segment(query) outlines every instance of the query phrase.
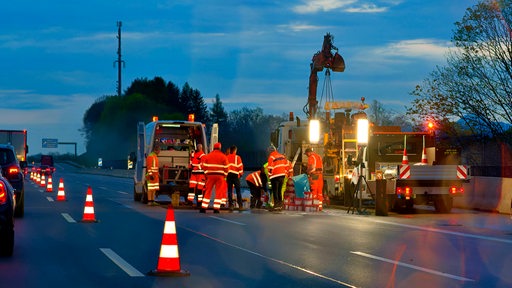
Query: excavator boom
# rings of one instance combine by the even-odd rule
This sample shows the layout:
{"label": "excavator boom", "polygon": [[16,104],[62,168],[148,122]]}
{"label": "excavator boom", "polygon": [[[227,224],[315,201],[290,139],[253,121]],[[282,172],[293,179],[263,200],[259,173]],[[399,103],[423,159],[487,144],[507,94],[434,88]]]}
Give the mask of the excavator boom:
{"label": "excavator boom", "polygon": [[328,32],[324,37],[323,45],[322,46],[322,50],[317,52],[312,58],[312,61],[310,65],[311,69],[309,80],[308,107],[309,108],[306,112],[309,119],[314,118],[316,114],[318,106],[318,103],[316,95],[317,93],[318,79],[317,73],[326,69],[330,69],[335,72],[343,72],[345,69],[345,63],[343,57],[338,53],[338,49],[333,44],[333,36]]}

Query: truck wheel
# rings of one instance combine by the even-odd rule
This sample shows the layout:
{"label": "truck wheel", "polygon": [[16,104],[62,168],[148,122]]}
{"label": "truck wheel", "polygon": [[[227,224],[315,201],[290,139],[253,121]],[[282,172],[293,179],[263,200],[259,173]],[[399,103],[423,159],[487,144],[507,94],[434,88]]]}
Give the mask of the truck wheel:
{"label": "truck wheel", "polygon": [[436,212],[441,213],[448,213],[451,211],[453,204],[453,199],[448,195],[438,195],[434,200],[434,204]]}

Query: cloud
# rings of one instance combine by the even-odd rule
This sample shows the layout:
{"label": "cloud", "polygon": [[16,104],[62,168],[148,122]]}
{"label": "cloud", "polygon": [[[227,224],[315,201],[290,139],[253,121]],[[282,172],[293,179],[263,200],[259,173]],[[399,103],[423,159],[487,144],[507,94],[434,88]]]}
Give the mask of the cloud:
{"label": "cloud", "polygon": [[357,2],[357,0],[302,0],[303,4],[295,6],[292,10],[297,13],[302,14],[307,14],[321,12],[326,12],[338,9],[352,4]]}
{"label": "cloud", "polygon": [[417,58],[421,58],[429,60],[438,60],[445,59],[448,51],[452,46],[450,42],[432,39],[414,39],[410,40],[404,40],[389,44],[384,47],[374,49],[374,54],[380,55],[384,57],[398,57]]}
{"label": "cloud", "polygon": [[345,12],[354,13],[379,13],[386,12],[388,9],[388,7],[379,7],[375,4],[363,4],[357,7],[351,7],[344,10]]}
{"label": "cloud", "polygon": [[294,6],[292,9],[295,13],[302,14],[311,14],[321,12],[329,12],[334,10],[338,10],[349,13],[378,13],[387,12],[389,8],[388,6],[396,6],[402,2],[398,0],[382,1],[384,6],[379,5],[374,3],[368,3],[357,0],[303,0],[302,4]]}

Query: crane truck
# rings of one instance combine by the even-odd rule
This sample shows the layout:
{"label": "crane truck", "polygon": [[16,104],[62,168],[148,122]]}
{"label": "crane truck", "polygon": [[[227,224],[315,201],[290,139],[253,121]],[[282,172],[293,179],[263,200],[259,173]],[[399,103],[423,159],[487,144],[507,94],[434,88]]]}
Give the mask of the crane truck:
{"label": "crane truck", "polygon": [[[468,166],[460,164],[460,150],[440,148],[436,146],[432,132],[402,132],[398,126],[368,126],[368,140],[365,146],[358,142],[357,128],[358,119],[368,119],[365,110],[370,106],[365,103],[365,98],[361,96],[361,101],[325,101],[325,116],[318,115],[319,104],[315,95],[318,81],[317,73],[326,68],[326,81],[330,81],[330,71],[343,72],[345,68],[345,62],[332,43],[332,37],[328,32],[324,37],[322,50],[313,55],[309,80],[308,101],[304,110],[308,120],[296,119],[291,112],[288,121],[282,123],[271,133],[271,141],[278,151],[291,160],[298,151],[305,151],[306,147],[311,147],[323,157],[324,191],[324,198],[332,204],[353,205],[356,197],[375,200],[376,192],[376,181],[378,177],[385,181],[386,205],[398,210],[412,207],[414,203],[433,203],[437,212],[449,212],[452,207],[452,198],[463,193],[462,184],[470,179]],[[411,165],[414,163],[421,163],[423,138],[426,138],[426,149],[430,155],[430,165]],[[303,156],[298,159],[294,168],[294,173],[301,174],[307,160],[303,153],[299,153]],[[411,154],[411,164],[401,164],[404,149]],[[356,187],[360,176],[364,176],[364,185]],[[407,136],[410,141],[400,145]],[[317,120],[321,125],[309,125]],[[324,135],[312,137],[314,133]],[[356,194],[355,188],[362,190]],[[332,119],[331,111],[335,112]],[[316,131],[313,127],[320,127]]]}
{"label": "crane truck", "polygon": [[189,182],[191,170],[189,166],[191,153],[196,149],[198,144],[202,144],[204,152],[208,153],[209,149],[205,132],[204,125],[199,122],[194,122],[193,117],[189,117],[189,121],[167,120],[159,120],[156,116],[150,123],[139,122],[137,128],[137,147],[134,178],[134,201],[140,201],[147,204],[146,162],[146,158],[153,149],[153,145],[158,145],[162,148],[158,156],[160,181],[159,186],[160,188],[156,196],[164,194],[172,197],[175,192],[179,192],[180,196],[185,197],[188,192],[189,186]]}

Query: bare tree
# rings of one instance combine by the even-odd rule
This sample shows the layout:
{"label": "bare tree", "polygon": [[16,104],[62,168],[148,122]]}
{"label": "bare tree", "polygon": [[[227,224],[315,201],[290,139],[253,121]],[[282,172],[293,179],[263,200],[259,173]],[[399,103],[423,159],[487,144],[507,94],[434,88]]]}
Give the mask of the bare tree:
{"label": "bare tree", "polygon": [[446,66],[436,68],[425,81],[410,93],[417,97],[413,102],[413,106],[408,109],[408,113],[418,115],[421,120],[435,120],[445,133],[458,135],[465,130],[481,136],[497,138],[512,144],[509,132],[512,121],[512,31],[510,26],[512,15],[512,2],[508,0],[482,0],[479,4],[467,9],[466,13],[461,21],[456,23],[452,41],[456,47],[448,53]]}

